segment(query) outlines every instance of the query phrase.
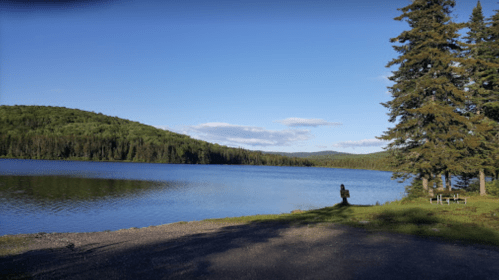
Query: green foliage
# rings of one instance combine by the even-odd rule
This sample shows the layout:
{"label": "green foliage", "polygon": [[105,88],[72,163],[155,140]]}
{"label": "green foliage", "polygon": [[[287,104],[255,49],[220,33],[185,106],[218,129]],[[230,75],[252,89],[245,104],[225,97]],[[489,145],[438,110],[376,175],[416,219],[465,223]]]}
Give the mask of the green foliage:
{"label": "green foliage", "polygon": [[[392,43],[406,43],[405,45],[392,47],[402,55],[387,64],[386,68],[399,63],[399,68],[389,79],[395,82],[395,86],[389,87],[393,100],[381,104],[390,110],[390,122],[399,122],[377,139],[392,141],[386,149],[393,152],[386,162],[386,167],[394,170],[394,178],[407,178],[409,174],[417,174],[431,180],[432,174],[462,174],[458,187],[473,192],[477,191],[478,182],[469,181],[480,171],[491,173],[497,178],[499,165],[499,143],[498,139],[499,103],[499,46],[499,12],[491,18],[491,23],[484,24],[480,2],[473,10],[473,14],[469,23],[452,23],[449,8],[455,6],[455,1],[415,0],[400,10],[404,13],[395,19],[400,21],[406,18],[410,23],[412,29],[401,33],[398,37],[390,39]],[[458,41],[459,35],[457,31],[466,27],[470,29],[466,43]],[[459,66],[454,66],[451,62],[458,62]]]}
{"label": "green foliage", "polygon": [[495,181],[487,182],[486,183],[486,190],[487,194],[494,196],[499,196],[499,181],[497,180],[493,180]]}
{"label": "green foliage", "polygon": [[392,170],[388,164],[387,160],[389,156],[389,152],[380,152],[378,153],[354,155],[356,154],[333,154],[314,156],[307,157],[307,159],[314,161],[316,166],[319,166],[335,168],[363,169],[374,170],[390,171]]}
{"label": "green foliage", "polygon": [[474,178],[470,183],[468,187],[463,189],[468,193],[479,193],[480,191],[480,184],[478,179],[476,178]]}
{"label": "green foliage", "polygon": [[459,190],[453,189],[450,191],[446,189],[442,190],[435,189],[434,192],[434,197],[437,195],[442,195],[442,197],[452,197],[455,195],[459,195],[459,197],[463,197],[469,194],[469,193],[464,190]]}
{"label": "green foliage", "polygon": [[318,156],[321,157],[321,156],[336,155],[350,155],[352,154],[338,152],[334,151],[321,151],[317,152],[297,152],[293,153],[281,152],[263,152],[261,153],[268,154],[275,154],[289,157],[306,158],[312,157],[314,158]]}
{"label": "green foliage", "polygon": [[473,181],[473,179],[477,177],[478,176],[478,172],[473,172],[475,173],[464,173],[458,176],[458,180],[454,187],[464,189],[468,189],[470,185]]}
{"label": "green foliage", "polygon": [[405,188],[406,196],[402,199],[405,200],[413,200],[413,199],[426,196],[426,195],[423,188],[422,180],[417,178],[414,178],[414,179],[411,184],[412,185],[405,186]]}
{"label": "green foliage", "polygon": [[304,166],[314,166],[313,162],[307,159],[293,158],[277,155],[226,147],[193,139],[188,136],[162,130],[136,122],[89,112],[61,107],[31,106],[0,106],[0,158],[85,160],[98,161],[121,161],[167,163],[210,164],[238,164]]}

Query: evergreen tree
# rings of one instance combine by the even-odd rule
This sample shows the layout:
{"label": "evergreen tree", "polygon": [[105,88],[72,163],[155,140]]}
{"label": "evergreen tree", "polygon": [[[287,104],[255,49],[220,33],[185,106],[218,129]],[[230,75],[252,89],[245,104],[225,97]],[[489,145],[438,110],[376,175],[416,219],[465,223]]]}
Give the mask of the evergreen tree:
{"label": "evergreen tree", "polygon": [[418,174],[418,179],[422,179],[423,189],[428,191],[428,182],[432,186],[435,181],[433,174],[462,173],[465,167],[457,160],[463,158],[463,144],[475,139],[467,133],[471,128],[471,122],[464,116],[466,95],[463,89],[464,84],[463,69],[452,65],[456,62],[460,62],[459,55],[465,46],[456,40],[460,36],[456,32],[466,25],[450,22],[450,7],[455,7],[454,0],[416,0],[402,9],[403,14],[393,19],[401,21],[405,17],[412,29],[401,33],[397,38],[391,38],[390,42],[409,43],[402,46],[392,46],[395,50],[403,54],[398,58],[393,60],[385,67],[400,64],[399,70],[389,79],[397,83],[389,88],[392,94],[393,100],[381,104],[390,110],[390,122],[398,122],[394,128],[388,130],[378,139],[393,140],[387,147],[392,156],[391,164],[395,171],[393,177],[406,179],[414,174]]}
{"label": "evergreen tree", "polygon": [[476,176],[478,174],[474,173],[463,173],[458,176],[458,180],[455,186],[458,188],[465,189],[467,189],[470,185],[472,181]]}
{"label": "evergreen tree", "polygon": [[[484,43],[486,51],[484,53],[484,59],[496,65],[496,66],[489,67],[485,72],[486,83],[484,83],[485,93],[491,97],[484,104],[484,113],[486,117],[495,121],[496,125],[499,120],[499,104],[498,100],[499,90],[499,10],[495,10],[496,13],[489,19],[488,27],[486,29],[487,38]],[[496,179],[498,178],[499,168],[499,152],[495,151],[494,158],[494,169],[489,173],[494,173]],[[494,141],[498,141],[498,135],[495,130]]]}
{"label": "evergreen tree", "polygon": [[497,58],[497,50],[493,49],[498,47],[494,42],[494,33],[485,26],[480,0],[473,10],[470,20],[467,24],[470,30],[467,34],[466,41],[467,49],[465,52],[465,58],[462,62],[465,73],[464,77],[469,80],[467,95],[466,114],[472,125],[470,133],[476,137],[474,142],[466,147],[466,158],[471,164],[467,172],[478,169],[479,173],[480,194],[485,196],[485,169],[494,170],[496,163],[498,143],[496,136],[498,132],[497,119],[494,107],[496,107],[499,101],[499,96],[498,92],[494,90],[494,79],[497,79],[497,70],[499,66]]}

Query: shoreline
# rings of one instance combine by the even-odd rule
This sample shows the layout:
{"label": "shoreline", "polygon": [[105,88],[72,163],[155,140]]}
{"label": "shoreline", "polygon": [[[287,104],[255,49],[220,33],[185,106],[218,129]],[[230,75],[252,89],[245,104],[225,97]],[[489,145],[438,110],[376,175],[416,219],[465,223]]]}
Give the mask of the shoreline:
{"label": "shoreline", "polygon": [[[226,223],[226,221],[234,221],[237,223],[250,223],[257,218],[262,218],[268,221],[265,222],[272,222],[272,218],[285,217],[293,214],[304,213],[310,211],[318,210],[326,208],[333,207],[338,204],[327,207],[315,209],[308,210],[304,210],[298,209],[294,210],[289,213],[271,214],[261,214],[241,216],[234,217],[214,218],[210,218],[201,220],[185,221],[181,221],[168,223],[157,225],[151,225],[143,227],[136,227],[124,228],[113,230],[88,231],[84,231],[52,232],[42,232],[26,233],[8,234],[0,235],[0,239],[4,237],[12,237],[24,235],[34,235],[65,234],[91,233],[110,232],[115,232],[125,230],[131,230],[144,229],[165,226],[176,224],[185,224],[190,223],[205,222]],[[351,204],[348,206],[359,207],[365,207],[376,206],[374,205],[363,205]]]}
{"label": "shoreline", "polygon": [[[375,275],[385,279],[398,279],[401,273],[420,277],[408,279],[429,278],[442,279],[453,278],[460,279],[463,274],[479,279],[495,279],[499,271],[499,248],[493,246],[475,245],[446,241],[439,238],[430,238],[385,232],[371,232],[365,229],[334,223],[296,224],[271,221],[266,223],[215,221],[204,220],[182,223],[177,223],[133,229],[84,233],[63,233],[36,235],[32,236],[33,242],[27,245],[27,249],[14,254],[0,257],[0,278],[13,279],[67,279],[71,278],[86,279],[195,279],[325,279],[333,278],[368,279]],[[432,269],[435,263],[439,263],[438,270]],[[303,212],[291,215],[307,214]]]}
{"label": "shoreline", "polygon": [[381,171],[388,172],[394,172],[389,170],[370,169],[356,168],[340,167],[318,166],[305,166],[283,165],[265,165],[243,164],[210,164],[194,163],[196,164],[188,163],[175,163],[153,162],[144,162],[124,160],[107,161],[103,160],[95,161],[96,160],[78,159],[37,159],[13,158],[4,156],[0,156],[0,160],[4,159],[9,160],[32,160],[55,161],[66,161],[89,162],[96,162],[119,163],[140,163],[163,164],[168,164],[191,165],[218,165],[241,166],[265,166],[288,167],[301,167],[332,168],[340,169],[363,170]]}
{"label": "shoreline", "polygon": [[[467,205],[461,204],[441,205],[431,204],[424,198],[415,201],[404,203],[400,200],[394,201],[380,205],[351,205],[345,206],[338,203],[333,206],[310,210],[294,210],[289,213],[256,215],[210,219],[206,219],[198,221],[182,221],[159,225],[153,225],[139,228],[135,227],[119,229],[88,232],[59,232],[48,233],[42,232],[34,233],[8,234],[0,236],[0,257],[8,252],[22,250],[24,245],[38,236],[79,235],[118,233],[128,231],[147,231],[154,229],[168,227],[176,227],[184,225],[217,224],[237,224],[241,225],[264,224],[274,224],[315,226],[319,224],[334,224],[356,228],[361,228],[370,232],[400,233],[412,236],[439,238],[456,242],[462,242],[470,244],[481,244],[499,247],[499,218],[495,219],[499,212],[491,212],[486,220],[495,224],[487,225],[476,223],[477,219],[484,219],[482,212],[497,209],[497,198],[490,197],[469,196]],[[452,213],[468,213],[470,222],[463,223],[461,218]],[[476,211],[477,207],[484,207],[483,211]],[[456,219],[453,223],[448,217]]]}

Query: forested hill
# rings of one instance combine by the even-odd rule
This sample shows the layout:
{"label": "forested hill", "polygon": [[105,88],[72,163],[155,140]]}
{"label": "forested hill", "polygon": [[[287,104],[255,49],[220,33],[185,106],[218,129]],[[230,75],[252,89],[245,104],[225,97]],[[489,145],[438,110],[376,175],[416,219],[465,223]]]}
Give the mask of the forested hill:
{"label": "forested hill", "polygon": [[386,151],[368,154],[346,154],[342,153],[332,154],[315,155],[305,158],[311,160],[318,166],[337,168],[362,169],[375,170],[388,171],[392,171],[389,161],[390,153]]}
{"label": "forested hill", "polygon": [[281,152],[270,152],[262,151],[262,153],[267,154],[273,154],[291,157],[305,158],[317,156],[334,155],[351,155],[347,153],[343,153],[335,151],[329,151],[309,152],[297,152],[293,153]]}
{"label": "forested hill", "polygon": [[0,158],[45,159],[61,159],[103,161],[122,161],[168,163],[211,164],[283,165],[294,166],[314,166],[313,162],[309,160],[251,151],[238,148],[231,148],[193,139],[188,136],[163,130],[136,122],[86,111],[62,107],[40,106],[10,106],[2,105],[0,109]]}

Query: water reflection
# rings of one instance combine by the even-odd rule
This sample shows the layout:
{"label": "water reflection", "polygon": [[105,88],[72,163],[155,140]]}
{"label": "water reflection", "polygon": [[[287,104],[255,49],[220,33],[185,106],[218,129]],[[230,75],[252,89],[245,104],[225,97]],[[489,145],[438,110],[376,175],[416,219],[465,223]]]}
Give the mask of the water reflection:
{"label": "water reflection", "polygon": [[54,213],[81,207],[86,208],[96,207],[104,202],[108,204],[120,200],[135,200],[161,190],[175,188],[178,182],[131,180],[103,179],[95,178],[82,178],[67,176],[0,176],[0,197],[3,203],[0,206],[0,211],[9,210],[19,213],[19,211],[31,211],[37,208],[50,211]]}
{"label": "water reflection", "polygon": [[339,202],[339,186],[344,183],[350,191],[352,204],[372,204],[396,199],[405,186],[390,180],[391,172],[318,168],[261,166],[190,165],[135,163],[17,160],[0,160],[0,235],[7,234],[47,232],[77,232],[113,230],[211,218],[235,217],[246,215],[287,213],[295,209],[305,210],[326,207]]}

